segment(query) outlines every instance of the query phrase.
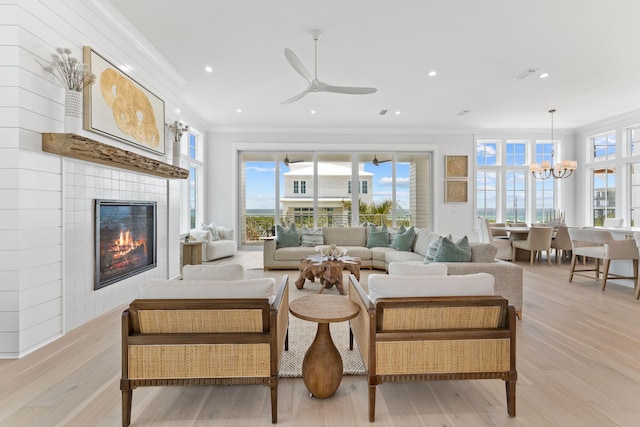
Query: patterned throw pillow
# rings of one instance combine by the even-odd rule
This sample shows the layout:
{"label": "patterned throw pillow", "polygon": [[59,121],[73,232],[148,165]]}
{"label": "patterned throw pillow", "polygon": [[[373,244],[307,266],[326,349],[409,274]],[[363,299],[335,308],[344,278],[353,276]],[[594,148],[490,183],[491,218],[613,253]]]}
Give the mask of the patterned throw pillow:
{"label": "patterned throw pillow", "polygon": [[300,246],[300,237],[295,226],[295,224],[291,224],[288,230],[280,225],[276,225],[276,248],[287,247],[295,247]]}
{"label": "patterned throw pillow", "polygon": [[403,231],[404,227],[402,225],[396,233],[393,241],[390,246],[395,249],[401,251],[411,251],[415,237],[415,232],[413,226]]}
{"label": "patterned throw pillow", "polygon": [[379,231],[375,225],[371,225],[369,231],[367,238],[367,248],[380,247],[389,247],[389,234],[386,225],[381,226],[383,227]]}
{"label": "patterned throw pillow", "polygon": [[310,229],[309,227],[303,226],[301,233],[302,237],[301,238],[301,246],[313,247],[324,244],[323,229],[321,228]]}
{"label": "patterned throw pillow", "polygon": [[429,264],[433,262],[435,262],[435,257],[441,244],[443,239],[444,239],[444,236],[438,236],[436,239],[432,240],[427,249],[427,252],[425,256],[424,263],[425,264]]}
{"label": "patterned throw pillow", "polygon": [[444,237],[441,244],[439,247],[433,262],[471,262],[471,249],[466,236],[456,242],[454,242],[448,238]]}

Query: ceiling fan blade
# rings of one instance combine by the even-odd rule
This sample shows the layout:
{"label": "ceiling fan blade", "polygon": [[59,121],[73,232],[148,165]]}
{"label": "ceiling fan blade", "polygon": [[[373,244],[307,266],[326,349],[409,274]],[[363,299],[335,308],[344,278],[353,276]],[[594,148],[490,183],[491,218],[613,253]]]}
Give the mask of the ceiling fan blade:
{"label": "ceiling fan blade", "polygon": [[297,72],[311,84],[312,79],[310,75],[301,62],[292,50],[285,48],[284,53],[287,60],[294,69]]}
{"label": "ceiling fan blade", "polygon": [[281,104],[287,104],[295,102],[305,96],[309,91],[308,89],[293,97],[281,102]]}
{"label": "ceiling fan blade", "polygon": [[362,87],[347,87],[330,85],[325,83],[320,82],[318,90],[319,91],[348,94],[354,94],[358,95],[363,94],[371,94],[376,92],[377,90],[376,88]]}

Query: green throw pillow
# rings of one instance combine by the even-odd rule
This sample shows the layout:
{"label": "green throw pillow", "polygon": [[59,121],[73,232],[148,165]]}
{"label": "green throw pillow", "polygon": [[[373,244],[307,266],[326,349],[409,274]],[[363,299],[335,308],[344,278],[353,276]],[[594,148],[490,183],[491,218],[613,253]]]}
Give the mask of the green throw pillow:
{"label": "green throw pillow", "polygon": [[292,247],[301,246],[300,237],[295,226],[295,224],[291,224],[288,230],[280,225],[276,225],[276,248],[287,247]]}
{"label": "green throw pillow", "polygon": [[466,236],[456,242],[451,241],[449,238],[443,238],[442,242],[438,249],[433,262],[471,262],[471,249]]}
{"label": "green throw pillow", "polygon": [[424,264],[429,264],[436,261],[434,261],[434,260],[440,246],[444,237],[445,236],[439,236],[430,242],[429,246],[428,246],[424,261]]}
{"label": "green throw pillow", "polygon": [[405,230],[402,225],[396,234],[390,247],[400,251],[411,251],[415,237],[415,231],[413,226]]}
{"label": "green throw pillow", "polygon": [[386,225],[382,226],[381,230],[378,232],[376,225],[371,225],[369,231],[367,238],[367,248],[380,247],[389,247],[389,234]]}

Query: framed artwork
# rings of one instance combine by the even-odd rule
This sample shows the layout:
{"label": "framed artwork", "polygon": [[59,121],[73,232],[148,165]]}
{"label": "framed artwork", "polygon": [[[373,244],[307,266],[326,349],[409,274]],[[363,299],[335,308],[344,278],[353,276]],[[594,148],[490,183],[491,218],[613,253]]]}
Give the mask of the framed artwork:
{"label": "framed artwork", "polygon": [[468,182],[465,180],[445,180],[445,203],[464,203],[468,201]]}
{"label": "framed artwork", "polygon": [[84,61],[96,78],[95,83],[84,89],[84,129],[104,135],[142,148],[158,154],[165,154],[165,134],[164,130],[165,114],[164,101],[153,94],[121,71],[115,66],[86,45],[83,50]]}
{"label": "framed artwork", "polygon": [[468,178],[468,156],[464,155],[445,155],[445,178]]}

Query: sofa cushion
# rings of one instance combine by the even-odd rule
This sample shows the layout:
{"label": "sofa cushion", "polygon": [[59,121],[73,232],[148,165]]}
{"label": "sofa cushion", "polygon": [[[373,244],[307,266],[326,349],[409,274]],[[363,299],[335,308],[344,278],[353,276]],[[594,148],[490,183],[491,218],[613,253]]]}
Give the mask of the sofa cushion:
{"label": "sofa cushion", "polygon": [[347,250],[348,256],[361,258],[359,259],[363,260],[370,260],[372,257],[372,249],[364,247],[356,246],[343,246],[342,248]]}
{"label": "sofa cushion", "polygon": [[471,252],[471,262],[493,262],[497,253],[497,247],[487,243],[475,242],[470,242]]}
{"label": "sofa cushion", "polygon": [[386,225],[382,226],[379,231],[375,225],[371,225],[368,233],[367,240],[366,248],[381,247],[389,247],[389,233]]}
{"label": "sofa cushion", "polygon": [[486,272],[466,275],[457,276],[449,275],[445,276],[439,275],[417,276],[395,276],[379,274],[371,274],[368,278],[369,299],[374,303],[380,298],[438,296],[469,296],[494,295],[494,277]]}
{"label": "sofa cushion", "polygon": [[219,240],[220,238],[217,224],[213,222],[209,224],[206,224],[202,223],[201,226],[203,230],[208,230],[211,234],[211,240],[214,241]]}
{"label": "sofa cushion", "polygon": [[411,262],[391,262],[388,267],[388,274],[396,276],[411,276],[434,275],[447,275],[448,270],[446,264],[440,263],[432,263],[428,264]]}
{"label": "sofa cushion", "polygon": [[434,262],[470,262],[471,258],[471,249],[466,236],[455,242],[446,237],[442,239],[442,241],[438,248],[437,252],[434,258]]}
{"label": "sofa cushion", "polygon": [[220,240],[234,240],[234,229],[232,228],[218,225],[217,228]]}
{"label": "sofa cushion", "polygon": [[434,240],[438,239],[441,235],[437,233],[425,230],[416,229],[416,236],[414,242],[414,246],[413,251],[425,257],[430,243]]}
{"label": "sofa cushion", "polygon": [[445,236],[439,236],[430,242],[426,253],[424,259],[424,263],[427,264],[434,262],[437,253],[440,245]]}
{"label": "sofa cushion", "polygon": [[301,246],[307,246],[314,247],[319,245],[323,245],[324,243],[323,231],[321,227],[319,228],[310,229],[308,226],[303,226],[301,233]]}
{"label": "sofa cushion", "polygon": [[174,280],[148,279],[140,285],[140,298],[147,299],[221,299],[246,298],[267,298],[271,303],[275,298],[276,283],[274,278],[261,278],[257,279],[237,280]]}
{"label": "sofa cushion", "polygon": [[386,261],[386,254],[392,252],[396,252],[396,250],[392,248],[388,247],[373,247],[375,248],[371,248],[371,259],[381,261],[383,262]]}
{"label": "sofa cushion", "polygon": [[276,242],[278,248],[289,247],[293,247],[300,246],[300,237],[296,228],[295,224],[291,224],[291,226],[287,229],[278,224],[276,227]]}
{"label": "sofa cushion", "polygon": [[366,229],[362,227],[323,227],[324,241],[325,245],[335,244],[338,246],[357,246],[366,247],[367,238],[366,237]]}
{"label": "sofa cushion", "polygon": [[413,246],[415,235],[415,231],[413,225],[404,231],[402,231],[402,228],[397,231],[393,240],[390,246],[395,249],[401,251],[411,251]]}
{"label": "sofa cushion", "polygon": [[183,280],[241,280],[244,276],[244,267],[240,264],[229,264],[227,265],[185,265],[182,270],[182,276]]}
{"label": "sofa cushion", "polygon": [[274,260],[279,261],[287,261],[292,260],[299,261],[303,258],[312,255],[318,255],[315,248],[302,246],[297,246],[295,247],[290,247],[280,248],[275,251],[274,256]]}
{"label": "sofa cushion", "polygon": [[394,262],[419,261],[423,261],[424,259],[422,256],[413,252],[403,251],[396,251],[394,248],[390,251],[385,253],[385,260],[387,264]]}

